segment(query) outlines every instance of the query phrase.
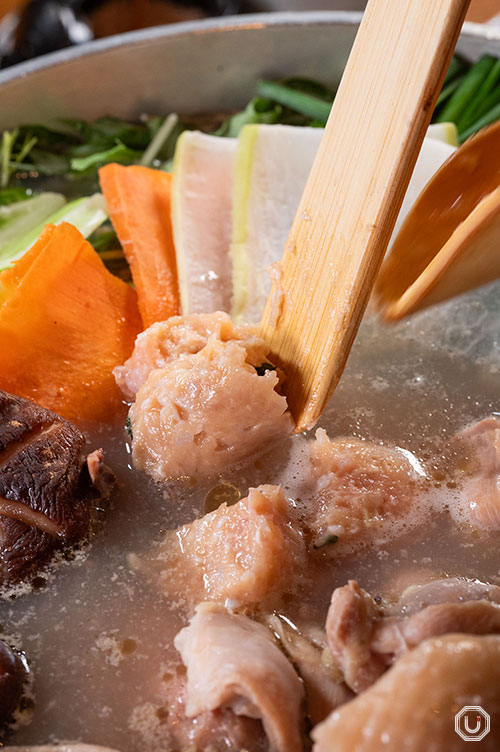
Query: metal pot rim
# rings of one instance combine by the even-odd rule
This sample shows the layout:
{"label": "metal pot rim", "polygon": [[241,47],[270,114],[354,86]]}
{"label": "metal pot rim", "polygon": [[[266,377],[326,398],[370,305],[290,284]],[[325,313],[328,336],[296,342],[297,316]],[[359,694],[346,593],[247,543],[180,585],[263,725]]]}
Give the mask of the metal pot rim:
{"label": "metal pot rim", "polygon": [[[236,30],[253,29],[268,27],[287,27],[323,25],[331,24],[352,26],[359,25],[363,12],[347,11],[318,11],[275,12],[229,16],[157,26],[123,33],[81,44],[73,47],[65,48],[13,66],[0,73],[0,85],[19,78],[24,78],[35,72],[48,68],[63,65],[70,61],[103,53],[116,48],[146,44],[159,39],[178,38],[189,35],[211,34]],[[465,22],[461,34],[469,37],[500,42],[500,28]]]}

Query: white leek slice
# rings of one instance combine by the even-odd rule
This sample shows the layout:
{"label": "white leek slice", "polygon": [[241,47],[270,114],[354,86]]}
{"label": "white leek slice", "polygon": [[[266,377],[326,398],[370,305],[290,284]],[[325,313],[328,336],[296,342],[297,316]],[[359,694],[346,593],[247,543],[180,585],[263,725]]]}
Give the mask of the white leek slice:
{"label": "white leek slice", "polygon": [[[233,210],[233,224],[231,250],[233,263],[233,300],[232,315],[236,322],[256,323],[260,320],[271,286],[268,270],[272,264],[279,261],[323,132],[323,129],[261,124],[244,126],[239,136],[236,157]],[[442,164],[454,152],[454,147],[443,140],[447,131],[434,129],[432,138],[425,138],[397,223],[398,228],[409,210],[428,181]]]}
{"label": "white leek slice", "polygon": [[231,252],[233,263],[233,302],[232,315],[235,320],[256,324],[260,319],[271,285],[267,269],[273,263],[280,260],[286,239],[324,129],[278,125],[248,125],[243,128],[239,136],[236,159]]}
{"label": "white leek slice", "polygon": [[[0,268],[4,268],[18,259],[33,245],[47,224],[58,224],[62,222],[67,222],[73,225],[81,232],[84,237],[89,237],[109,216],[106,202],[104,197],[100,192],[87,197],[79,198],[65,204],[64,196],[60,196],[63,203],[52,208],[51,212],[42,219],[38,215],[36,225],[32,223],[33,215],[31,211],[26,215],[29,220],[29,229],[25,225],[22,232],[18,232],[17,236],[11,242],[5,253],[0,240]],[[12,208],[20,204],[14,204],[4,208]],[[34,201],[47,194],[42,195],[30,200]],[[60,194],[49,194],[58,196]]]}
{"label": "white leek slice", "polygon": [[174,159],[171,201],[172,221],[182,312],[184,314],[217,311],[230,311],[232,291],[232,272],[230,254],[233,182],[236,139],[222,138],[209,135],[196,131],[186,131],[178,138]]}
{"label": "white leek slice", "polygon": [[458,147],[458,131],[454,122],[445,122],[443,123],[434,123],[429,126],[425,137],[427,137],[442,141],[450,145],[451,146]]}

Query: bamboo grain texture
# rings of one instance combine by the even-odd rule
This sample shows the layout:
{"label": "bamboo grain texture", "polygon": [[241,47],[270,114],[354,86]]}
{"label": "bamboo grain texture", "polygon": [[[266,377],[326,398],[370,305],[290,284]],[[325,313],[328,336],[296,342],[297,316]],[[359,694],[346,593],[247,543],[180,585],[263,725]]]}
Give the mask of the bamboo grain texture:
{"label": "bamboo grain texture", "polygon": [[362,21],[282,256],[280,281],[275,281],[260,326],[276,362],[286,372],[285,392],[298,432],[314,425],[340,377],[362,317],[406,189],[469,3],[465,0],[370,0]]}

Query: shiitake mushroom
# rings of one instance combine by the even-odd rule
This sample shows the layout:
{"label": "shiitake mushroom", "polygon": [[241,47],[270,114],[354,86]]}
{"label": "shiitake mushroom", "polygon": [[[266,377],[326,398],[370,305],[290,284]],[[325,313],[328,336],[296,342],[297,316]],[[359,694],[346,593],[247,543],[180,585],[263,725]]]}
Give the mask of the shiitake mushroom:
{"label": "shiitake mushroom", "polygon": [[0,391],[0,586],[17,583],[34,573],[51,558],[55,550],[74,544],[88,533],[91,516],[91,512],[100,497],[109,493],[114,479],[103,463],[102,451],[98,450],[85,457],[85,437],[76,426],[52,412],[28,400]]}

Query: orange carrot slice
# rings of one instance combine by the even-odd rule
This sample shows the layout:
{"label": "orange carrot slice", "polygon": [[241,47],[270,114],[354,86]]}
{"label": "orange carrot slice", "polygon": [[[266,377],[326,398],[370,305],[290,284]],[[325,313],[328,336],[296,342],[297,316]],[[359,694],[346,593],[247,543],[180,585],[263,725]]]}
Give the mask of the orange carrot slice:
{"label": "orange carrot slice", "polygon": [[128,261],[137,291],[139,308],[145,327],[179,313],[180,303],[170,209],[171,183],[172,177],[169,173],[141,166],[124,166],[112,163],[99,169],[100,184],[108,205],[111,219]]}
{"label": "orange carrot slice", "polygon": [[0,274],[0,388],[23,397],[29,398],[71,420],[78,422],[106,419],[123,410],[120,394],[111,371],[130,355],[141,324],[135,291],[108,271],[93,248],[72,224],[47,225],[34,246],[13,266]]}

